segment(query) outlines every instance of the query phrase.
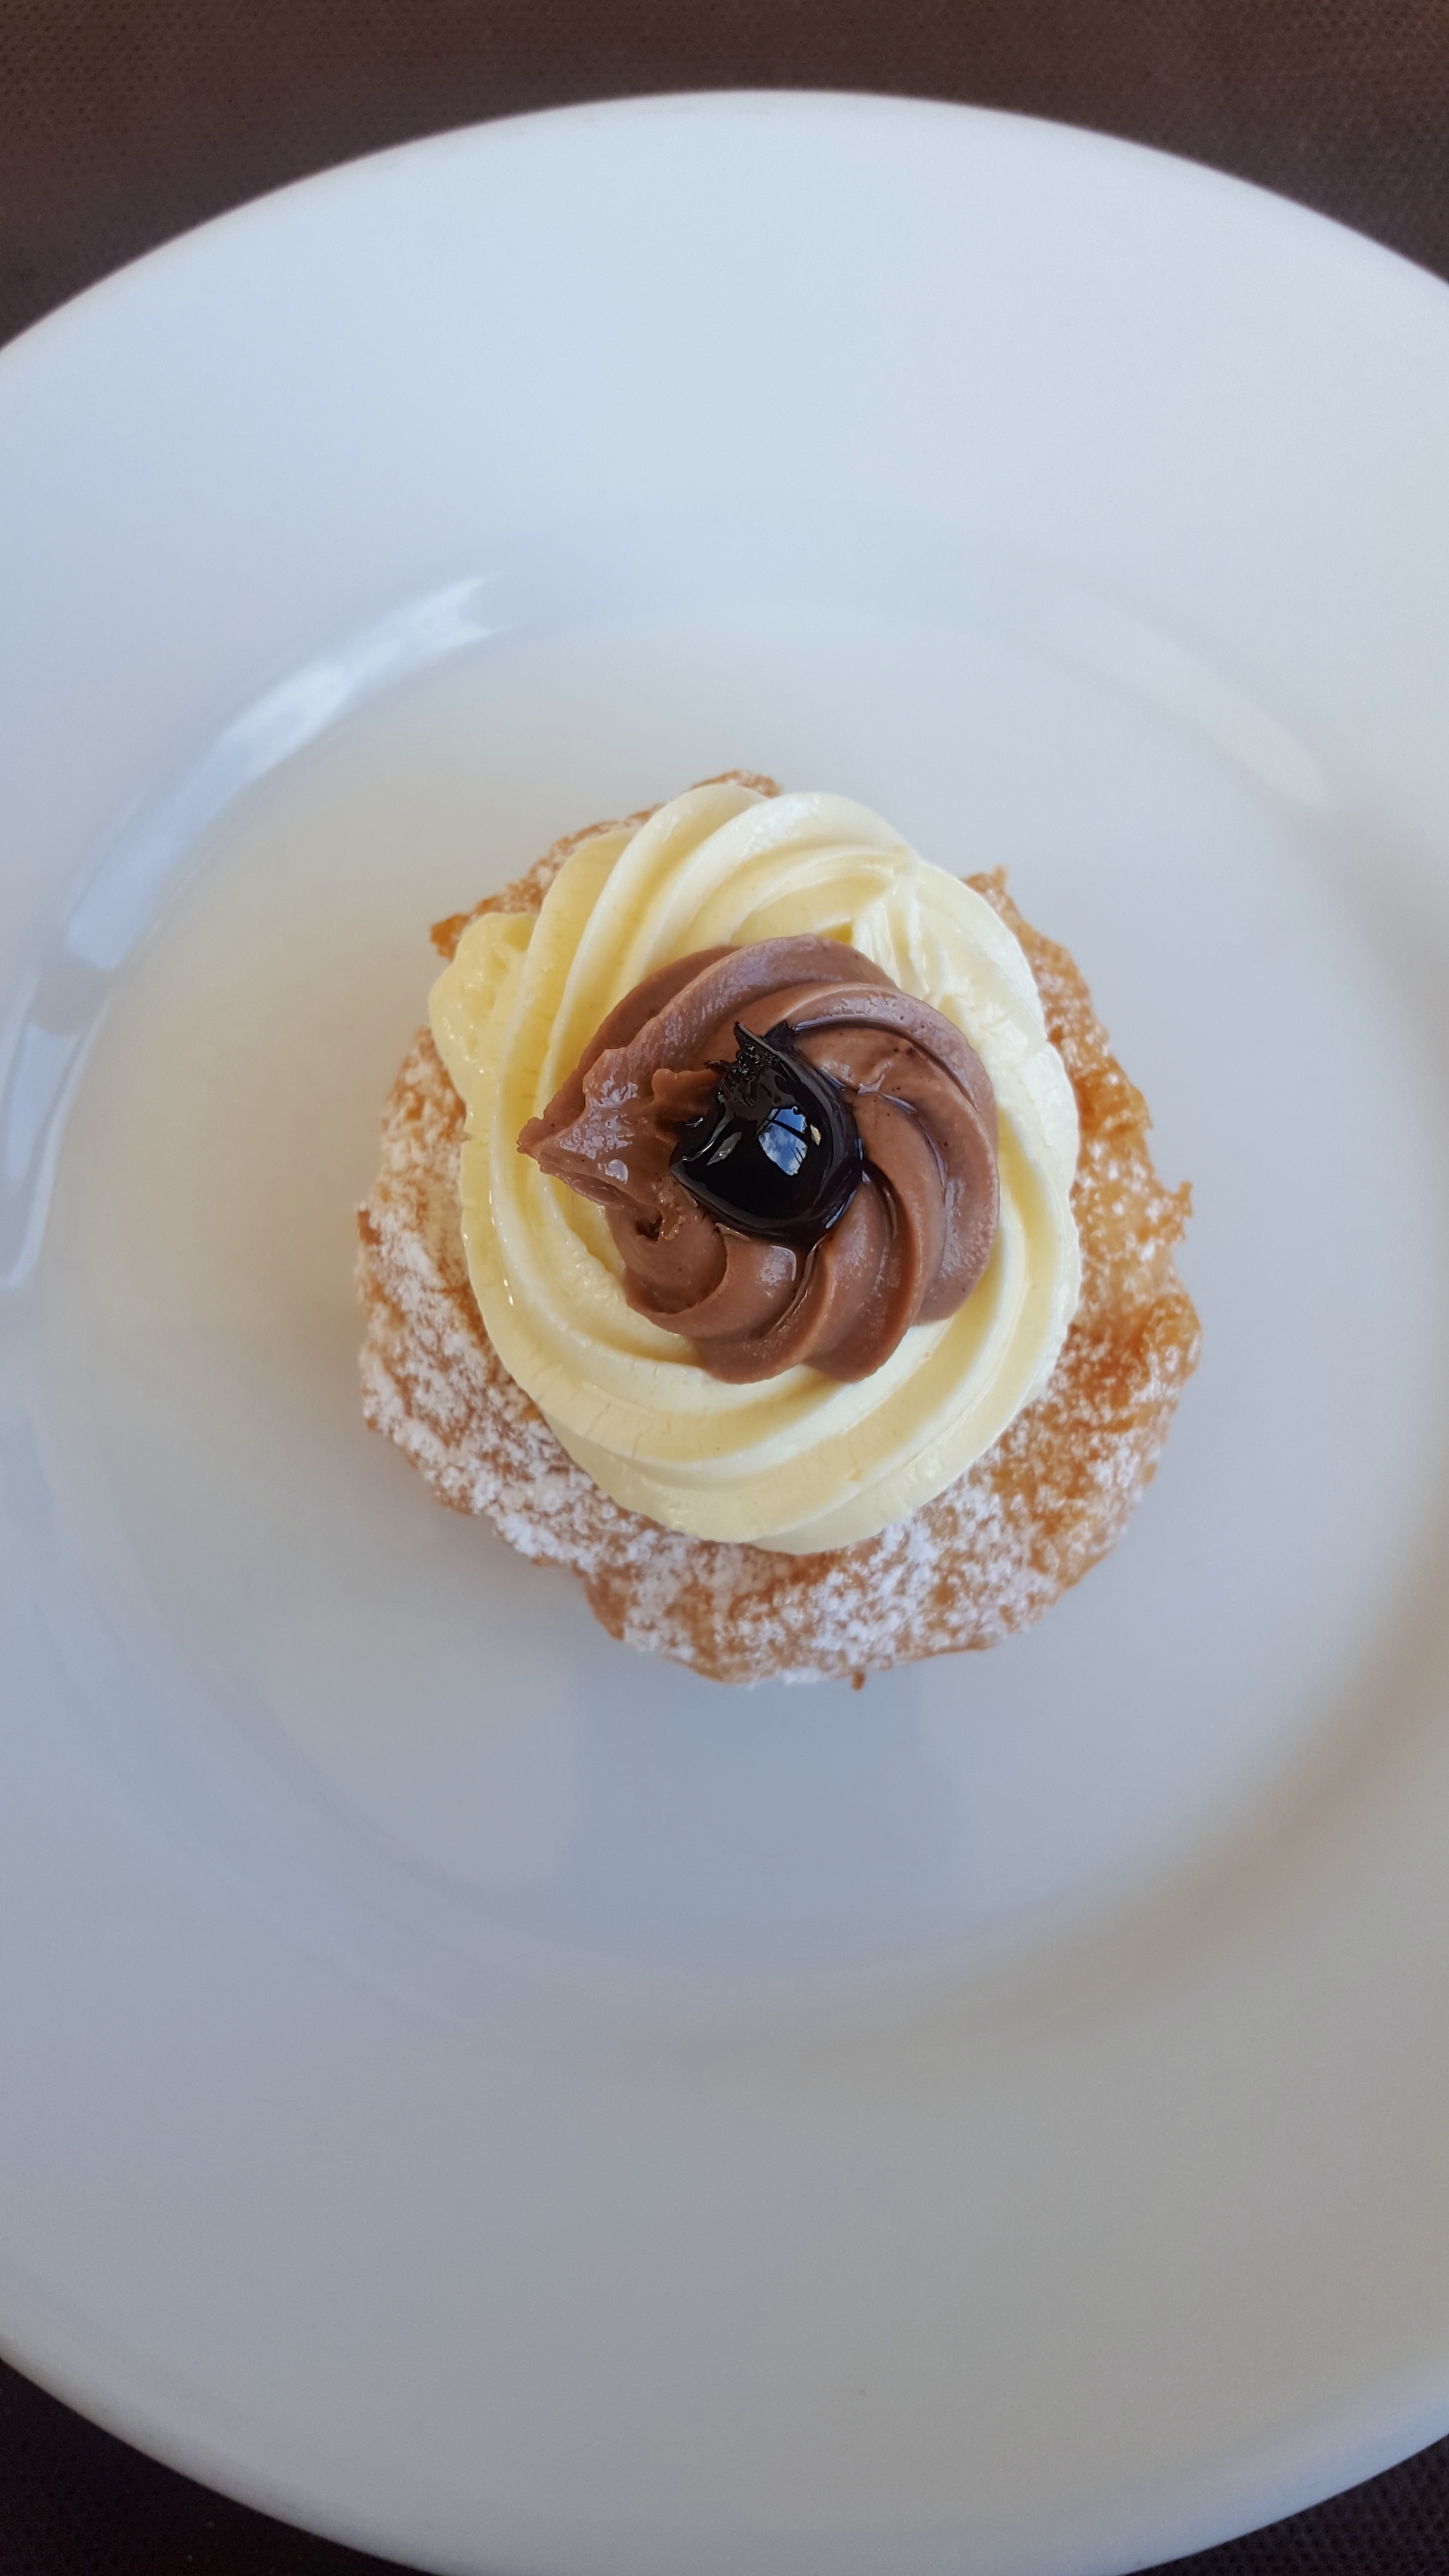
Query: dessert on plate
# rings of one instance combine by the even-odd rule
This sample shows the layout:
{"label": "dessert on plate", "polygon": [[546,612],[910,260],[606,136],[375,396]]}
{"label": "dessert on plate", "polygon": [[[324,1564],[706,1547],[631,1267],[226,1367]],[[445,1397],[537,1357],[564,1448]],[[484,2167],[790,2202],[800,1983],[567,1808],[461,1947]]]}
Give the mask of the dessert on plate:
{"label": "dessert on plate", "polygon": [[849,1677],[1000,1639],[1031,1622],[1115,1543],[1154,1468],[1200,1335],[1174,1260],[1191,1197],[1159,1182],[1146,1147],[1147,1107],[1116,1061],[1073,960],[1023,921],[998,874],[956,881],[856,803],[735,772],[640,815],[570,836],[503,892],[433,931],[446,964],[384,1110],[382,1170],[360,1214],[364,1408],[453,1508],[480,1515],[525,1555],[570,1567],[611,1635],[722,1680]]}

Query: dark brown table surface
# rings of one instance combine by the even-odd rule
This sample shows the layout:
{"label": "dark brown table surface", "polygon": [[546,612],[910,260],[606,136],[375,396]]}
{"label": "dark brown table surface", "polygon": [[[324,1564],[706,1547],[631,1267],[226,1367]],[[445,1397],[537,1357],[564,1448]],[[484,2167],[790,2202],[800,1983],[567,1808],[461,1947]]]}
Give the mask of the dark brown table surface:
{"label": "dark brown table surface", "polygon": [[[888,91],[976,102],[1089,125],[1202,160],[1300,199],[1449,278],[1449,0],[0,0],[0,341],[114,267],[200,220],[332,162],[473,120],[578,100],[674,89],[779,86]],[[384,2563],[292,2530],[195,2485],[101,2432],[0,2363],[0,2576],[357,2576]],[[1291,2520],[1176,2564],[1194,2576],[1449,2576],[1449,2438],[1391,2472]]]}

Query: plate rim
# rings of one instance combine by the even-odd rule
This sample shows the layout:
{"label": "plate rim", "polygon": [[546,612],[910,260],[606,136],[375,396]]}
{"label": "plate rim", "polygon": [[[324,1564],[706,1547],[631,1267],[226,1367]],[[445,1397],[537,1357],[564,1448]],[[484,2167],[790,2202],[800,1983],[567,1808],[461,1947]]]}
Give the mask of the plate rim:
{"label": "plate rim", "polygon": [[[310,200],[361,183],[383,166],[462,149],[544,125],[752,107],[786,119],[805,101],[825,118],[842,108],[888,119],[926,115],[936,120],[1013,126],[1076,139],[1113,158],[1124,155],[1192,176],[1197,185],[1240,192],[1318,233],[1325,225],[1340,241],[1449,295],[1433,272],[1291,197],[1200,163],[1093,129],[971,105],[853,91],[727,90],[671,92],[586,102],[458,127],[350,159],[266,193],[177,235],[78,293],[21,332],[0,354],[0,399],[18,369],[38,360],[61,332],[86,331],[91,313],[127,290],[139,275],[153,277],[223,230],[230,234],[304,196]],[[1391,2465],[1449,2427],[1448,2381],[1433,2393],[1406,2394],[1371,2431],[1305,2439],[1301,2467],[1248,2472],[1236,2482],[1226,2524],[1222,2494],[1188,2519],[1194,2536],[1175,2544],[1177,2556],[1291,2514]],[[371,2524],[318,2519],[284,2480],[272,2489],[199,2444],[175,2437],[142,2402],[133,2406],[111,2384],[68,2366],[58,2348],[48,2356],[31,2334],[16,2338],[0,2313],[0,2347],[19,2369],[66,2403],[156,2457],[244,2503],[365,2548],[396,2547]]]}

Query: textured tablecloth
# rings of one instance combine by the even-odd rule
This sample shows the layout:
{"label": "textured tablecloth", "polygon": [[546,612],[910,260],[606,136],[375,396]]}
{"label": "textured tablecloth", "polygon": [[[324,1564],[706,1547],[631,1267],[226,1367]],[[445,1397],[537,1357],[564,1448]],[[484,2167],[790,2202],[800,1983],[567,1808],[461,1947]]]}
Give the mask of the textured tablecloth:
{"label": "textured tablecloth", "polygon": [[[337,160],[472,120],[576,100],[673,89],[768,86],[877,90],[973,101],[1085,124],[1191,156],[1302,199],[1449,277],[1449,0],[748,0],[0,0],[0,340],[112,268],[199,220]],[[0,2576],[345,2576],[383,2563],[293,2531],[216,2496],[129,2450],[0,2365]],[[1449,2439],[1368,2485],[1273,2528],[1177,2563],[1194,2576],[1449,2576]]]}

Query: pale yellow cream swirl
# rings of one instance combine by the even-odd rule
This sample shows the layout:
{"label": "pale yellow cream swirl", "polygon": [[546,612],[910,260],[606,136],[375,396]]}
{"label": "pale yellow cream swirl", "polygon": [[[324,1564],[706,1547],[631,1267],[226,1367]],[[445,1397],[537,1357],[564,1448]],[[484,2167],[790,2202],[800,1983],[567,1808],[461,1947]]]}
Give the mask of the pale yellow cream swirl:
{"label": "pale yellow cream swirl", "polygon": [[[431,995],[432,1033],[468,1113],[460,1175],[462,1226],[473,1289],[493,1346],[572,1456],[614,1499],[669,1528],[801,1554],[868,1537],[939,1492],[989,1447],[1050,1376],[1078,1298],[1081,1265],[1069,1198],[1079,1142],[1074,1098],[1021,947],[980,895],[917,856],[879,817],[845,798],[807,792],[767,798],[729,781],[691,790],[638,826],[596,834],[569,857],[536,914],[484,914],[469,927]],[[987,1067],[999,1113],[1001,1216],[988,1270],[963,1306],[943,1321],[913,1326],[887,1363],[865,1380],[844,1384],[801,1366],[763,1383],[729,1384],[710,1376],[681,1341],[632,1310],[621,1287],[621,1263],[601,1212],[517,1151],[519,1130],[545,1107],[608,1012],[654,970],[693,951],[803,933],[845,940],[960,1027]]]}

